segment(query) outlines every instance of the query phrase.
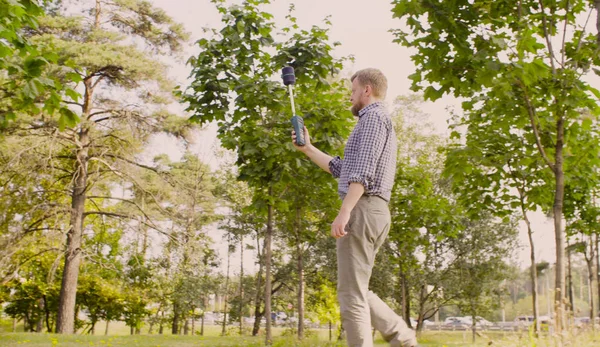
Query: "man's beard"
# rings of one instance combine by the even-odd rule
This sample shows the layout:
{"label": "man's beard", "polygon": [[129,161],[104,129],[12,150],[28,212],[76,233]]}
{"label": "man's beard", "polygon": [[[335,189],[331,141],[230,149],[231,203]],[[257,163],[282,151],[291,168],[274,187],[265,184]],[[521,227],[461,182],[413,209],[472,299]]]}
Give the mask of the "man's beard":
{"label": "man's beard", "polygon": [[364,106],[360,101],[353,105],[352,104],[351,110],[352,114],[357,117],[359,116],[359,112]]}

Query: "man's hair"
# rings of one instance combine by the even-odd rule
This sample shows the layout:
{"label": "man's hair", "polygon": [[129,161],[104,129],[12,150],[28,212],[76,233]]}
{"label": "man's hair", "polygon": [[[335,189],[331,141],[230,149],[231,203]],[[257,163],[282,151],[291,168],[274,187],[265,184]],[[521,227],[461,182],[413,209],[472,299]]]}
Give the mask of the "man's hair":
{"label": "man's hair", "polygon": [[368,68],[357,71],[351,78],[350,81],[353,82],[356,78],[360,84],[364,86],[369,85],[373,88],[373,95],[378,98],[384,99],[386,95],[387,91],[387,79],[380,70],[373,68]]}

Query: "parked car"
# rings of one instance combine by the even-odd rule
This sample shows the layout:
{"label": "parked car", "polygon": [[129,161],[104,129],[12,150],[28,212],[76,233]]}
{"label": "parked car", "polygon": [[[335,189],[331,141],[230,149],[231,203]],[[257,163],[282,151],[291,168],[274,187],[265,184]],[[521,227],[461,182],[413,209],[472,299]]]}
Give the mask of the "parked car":
{"label": "parked car", "polygon": [[471,326],[470,321],[467,320],[463,317],[448,317],[444,322],[443,326],[450,327],[454,327],[454,328],[458,327],[463,328],[467,328]]}
{"label": "parked car", "polygon": [[514,320],[515,324],[521,326],[528,326],[532,325],[534,321],[534,317],[533,316],[529,316],[523,315],[521,316],[517,316]]}

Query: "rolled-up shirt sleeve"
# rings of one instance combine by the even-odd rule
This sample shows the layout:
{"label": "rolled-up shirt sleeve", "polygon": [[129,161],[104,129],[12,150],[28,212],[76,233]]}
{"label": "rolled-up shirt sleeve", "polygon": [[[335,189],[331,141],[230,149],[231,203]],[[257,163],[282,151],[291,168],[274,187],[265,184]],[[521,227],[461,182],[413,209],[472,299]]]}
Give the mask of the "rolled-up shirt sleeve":
{"label": "rolled-up shirt sleeve", "polygon": [[329,168],[331,173],[334,178],[339,178],[341,174],[342,166],[342,160],[339,156],[335,156],[329,163]]}
{"label": "rolled-up shirt sleeve", "polygon": [[348,184],[355,182],[360,183],[363,185],[367,193],[372,190],[377,163],[381,156],[384,148],[386,136],[388,130],[385,123],[376,113],[364,115],[365,118],[360,126],[358,137],[359,149],[358,147],[357,160],[358,164],[349,172],[348,179]]}

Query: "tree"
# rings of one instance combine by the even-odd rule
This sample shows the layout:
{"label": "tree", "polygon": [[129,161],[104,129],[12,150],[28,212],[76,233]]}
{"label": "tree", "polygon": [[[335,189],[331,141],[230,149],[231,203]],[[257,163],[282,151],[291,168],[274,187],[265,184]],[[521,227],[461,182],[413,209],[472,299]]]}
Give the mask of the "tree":
{"label": "tree", "polygon": [[[212,30],[213,37],[200,39],[197,43],[201,50],[198,56],[190,59],[192,83],[182,94],[184,100],[189,103],[188,111],[193,113],[192,120],[202,123],[216,122],[219,127],[219,137],[224,147],[237,152],[238,177],[255,189],[254,203],[257,208],[265,210],[267,217],[264,250],[265,281],[266,343],[271,344],[271,300],[272,286],[271,271],[272,241],[274,229],[274,209],[282,202],[281,194],[290,183],[293,171],[303,164],[289,142],[290,127],[284,114],[288,114],[285,90],[280,82],[273,81],[284,65],[291,65],[295,68],[299,95],[313,98],[306,111],[302,111],[306,125],[316,129],[315,144],[341,145],[342,136],[347,134],[351,117],[349,112],[340,112],[346,107],[347,99],[337,92],[344,87],[338,82],[330,83],[326,78],[337,73],[342,66],[342,62],[331,57],[332,46],[328,42],[327,30],[315,26],[310,30],[299,30],[292,17],[290,26],[277,31],[270,15],[260,9],[260,5],[270,3],[264,0],[249,0],[240,5],[225,7],[221,1],[215,1],[224,25],[221,31]],[[275,43],[275,37],[280,31],[287,40]],[[274,48],[278,50],[275,55],[268,53]]]}
{"label": "tree", "polygon": [[442,174],[445,152],[438,150],[445,145],[445,140],[431,131],[431,126],[428,122],[427,115],[420,111],[423,98],[419,95],[397,97],[393,119],[395,128],[398,135],[398,162],[390,204],[392,220],[389,236],[389,246],[383,249],[382,256],[389,256],[395,272],[393,278],[398,280],[394,296],[401,309],[401,315],[410,325],[411,303],[417,304],[413,311],[417,312],[417,331],[421,330],[423,320],[431,318],[439,309],[454,299],[452,290],[448,285],[456,257],[450,242],[459,235],[459,231],[463,228],[459,217],[462,213],[455,203],[455,198],[451,191],[450,183]]}
{"label": "tree", "polygon": [[[552,179],[536,149],[526,145],[528,141],[527,134],[523,131],[517,131],[501,122],[490,122],[486,127],[472,126],[472,119],[484,120],[492,110],[471,111],[467,117],[455,115],[451,126],[456,143],[449,145],[444,172],[452,181],[453,190],[464,206],[468,206],[469,212],[476,217],[484,210],[500,218],[511,215],[516,207],[520,210],[527,229],[530,249],[532,293],[534,324],[534,334],[539,332],[537,288],[537,278],[535,270],[535,246],[533,242],[533,232],[528,213],[535,212],[538,208],[547,209],[551,204]],[[470,127],[463,139],[458,130],[464,126]]]}
{"label": "tree", "polygon": [[588,156],[582,143],[576,140],[583,134],[589,134],[593,121],[600,110],[597,104],[600,93],[581,78],[600,64],[597,54],[599,40],[597,35],[586,32],[584,21],[587,13],[597,10],[597,2],[577,1],[559,2],[540,0],[500,1],[454,1],[441,3],[431,0],[421,1],[395,0],[394,17],[405,19],[406,29],[395,31],[397,43],[418,49],[412,58],[417,66],[417,72],[411,76],[413,90],[424,89],[425,98],[435,100],[448,92],[465,99],[462,106],[471,129],[492,124],[501,124],[512,131],[526,133],[526,146],[535,146],[554,182],[552,187],[556,253],[556,300],[559,304],[557,327],[560,332],[564,325],[563,299],[565,294],[565,235],[562,225],[565,185],[575,167],[595,168],[598,164],[598,156]]}
{"label": "tree", "polygon": [[455,247],[460,250],[461,257],[454,268],[453,274],[458,282],[457,286],[459,291],[456,301],[462,313],[472,316],[473,343],[475,342],[478,317],[487,314],[500,305],[498,298],[501,294],[501,283],[508,278],[508,267],[505,262],[511,255],[516,246],[516,239],[517,233],[515,220],[503,221],[494,219],[493,215],[482,213],[479,219],[470,220],[465,222],[466,228],[455,241]]}
{"label": "tree", "polygon": [[320,324],[325,323],[329,324],[329,340],[331,341],[333,337],[333,325],[339,326],[341,330],[341,323],[340,311],[335,291],[335,285],[331,282],[324,280],[321,284],[309,298],[308,303],[309,311],[314,314],[314,320],[318,320]]}
{"label": "tree", "polygon": [[[7,136],[27,136],[56,139],[43,158],[51,158],[46,168],[61,186],[51,186],[46,194],[54,194],[56,189],[69,196],[56,214],[68,216],[66,252],[57,325],[57,331],[61,333],[73,333],[77,283],[80,266],[85,216],[102,214],[109,217],[132,218],[113,211],[102,210],[102,202],[109,200],[124,201],[106,194],[115,180],[131,180],[133,168],[153,169],[140,163],[135,156],[152,133],[164,130],[163,123],[173,128],[178,120],[160,108],[170,100],[171,91],[165,73],[165,66],[155,58],[151,58],[142,50],[149,49],[160,55],[175,54],[186,37],[180,25],[176,24],[162,11],[156,9],[144,1],[103,1],[84,2],[83,7],[87,16],[67,15],[59,8],[50,16],[42,18],[38,27],[30,29],[29,38],[42,52],[53,51],[58,57],[59,66],[49,73],[64,84],[73,78],[83,93],[83,100],[79,100],[78,95],[69,92],[53,101],[56,105],[69,105],[83,121],[77,126],[68,128],[62,134],[56,131],[65,126],[50,116],[40,120],[26,115],[7,129]],[[144,107],[137,107],[126,99],[137,100]],[[116,97],[111,91],[119,91],[123,98]],[[63,64],[68,61],[74,63],[72,68]],[[32,147],[29,153],[36,153]]]}

